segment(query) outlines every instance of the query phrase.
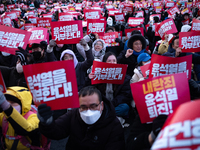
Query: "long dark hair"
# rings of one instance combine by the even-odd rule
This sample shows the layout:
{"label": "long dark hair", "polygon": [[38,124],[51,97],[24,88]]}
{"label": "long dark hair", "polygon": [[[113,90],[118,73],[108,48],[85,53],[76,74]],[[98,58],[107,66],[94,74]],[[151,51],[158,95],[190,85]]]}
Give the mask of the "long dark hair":
{"label": "long dark hair", "polygon": [[103,58],[102,62],[106,62],[109,56],[114,55],[116,58],[117,59],[116,55],[114,53],[110,52],[106,52]]}

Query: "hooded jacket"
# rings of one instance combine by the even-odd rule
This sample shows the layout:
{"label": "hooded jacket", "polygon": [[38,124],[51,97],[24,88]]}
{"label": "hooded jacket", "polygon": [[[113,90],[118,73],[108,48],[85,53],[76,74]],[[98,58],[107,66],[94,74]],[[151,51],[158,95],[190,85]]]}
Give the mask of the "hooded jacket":
{"label": "hooded jacket", "polygon": [[63,51],[61,55],[60,60],[62,60],[62,59],[65,54],[69,54],[73,56],[73,58],[76,74],[77,83],[78,87],[78,91],[80,91],[80,89],[84,87],[87,73],[87,69],[89,69],[92,65],[94,58],[92,54],[91,50],[89,50],[85,52],[86,54],[87,59],[83,62],[78,62],[78,61],[73,51],[69,50],[64,50],[66,51]]}
{"label": "hooded jacket", "polygon": [[[100,39],[98,39],[94,41],[92,45],[92,53],[94,57],[94,59],[100,59],[102,62],[103,58],[104,54],[105,56],[106,46],[106,45],[104,41]],[[102,50],[98,51],[97,51],[94,49],[95,45],[98,41],[102,42],[103,43],[103,47]]]}
{"label": "hooded jacket", "polygon": [[101,116],[97,122],[91,125],[87,125],[80,117],[79,108],[76,108],[60,117],[51,124],[47,126],[40,123],[39,126],[41,132],[47,137],[55,140],[59,140],[69,136],[68,143],[67,141],[66,148],[68,150],[124,150],[125,148],[124,135],[122,127],[119,121],[116,117],[114,108],[112,104],[107,99],[103,99],[104,104],[104,108],[102,113]]}
{"label": "hooded jacket", "polygon": [[[39,120],[37,117],[37,114],[34,113],[30,115],[27,119],[27,121],[23,116],[31,109],[32,97],[32,96],[30,92],[27,88],[20,87],[14,86],[16,87],[9,87],[7,90],[6,94],[11,95],[17,98],[21,103],[21,114],[15,109],[11,106],[6,110],[4,112],[0,113],[0,125],[2,126],[4,115],[9,124],[8,125],[8,129],[6,134],[10,136],[15,136],[17,135],[26,136],[32,145],[39,146],[40,144],[39,140],[38,140],[40,136],[38,128]],[[5,138],[5,144],[7,148],[7,149],[11,149],[15,140],[12,140]],[[19,141],[16,148],[18,150],[28,150],[30,149],[26,147]]]}

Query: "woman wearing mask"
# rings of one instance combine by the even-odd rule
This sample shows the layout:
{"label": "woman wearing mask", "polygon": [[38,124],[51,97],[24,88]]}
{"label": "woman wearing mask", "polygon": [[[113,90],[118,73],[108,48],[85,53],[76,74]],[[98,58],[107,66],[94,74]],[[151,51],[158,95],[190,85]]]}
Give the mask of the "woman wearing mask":
{"label": "woman wearing mask", "polygon": [[[119,85],[120,84],[112,84],[108,83],[98,84],[95,85],[108,100],[110,100],[115,107],[116,116],[121,117],[126,117],[128,116],[129,112],[129,108],[132,98],[130,86],[130,81],[131,77],[127,75],[126,76],[123,84]],[[111,52],[107,52],[104,56],[103,58],[103,62],[117,64],[117,60],[115,55]],[[95,77],[94,73],[90,73],[89,76],[90,79],[92,79]],[[121,123],[123,124],[124,120],[121,118],[120,119]],[[121,121],[122,119],[123,121]]]}

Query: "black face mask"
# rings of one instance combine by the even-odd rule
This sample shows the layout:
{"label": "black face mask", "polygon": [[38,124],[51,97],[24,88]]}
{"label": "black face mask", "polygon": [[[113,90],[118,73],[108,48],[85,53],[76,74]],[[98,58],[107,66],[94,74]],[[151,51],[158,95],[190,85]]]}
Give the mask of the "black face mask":
{"label": "black face mask", "polygon": [[34,58],[34,60],[39,60],[41,57],[41,52],[35,51],[37,52],[34,52],[32,53]]}

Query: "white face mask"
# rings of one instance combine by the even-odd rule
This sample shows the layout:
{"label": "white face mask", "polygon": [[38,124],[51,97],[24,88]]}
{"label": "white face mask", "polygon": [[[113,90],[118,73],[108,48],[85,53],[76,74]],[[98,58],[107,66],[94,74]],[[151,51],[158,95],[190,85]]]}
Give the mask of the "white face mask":
{"label": "white face mask", "polygon": [[23,65],[22,67],[21,63],[17,63],[16,68],[17,72],[19,73],[23,73]]}
{"label": "white face mask", "polygon": [[2,52],[2,55],[5,56],[10,56],[10,53]]}
{"label": "white face mask", "polygon": [[21,112],[21,106],[19,105],[15,106],[12,107],[15,108],[20,114]]}
{"label": "white face mask", "polygon": [[82,119],[85,123],[90,125],[93,124],[100,118],[101,114],[99,110],[92,110],[88,109],[87,111],[80,112],[80,115]]}

